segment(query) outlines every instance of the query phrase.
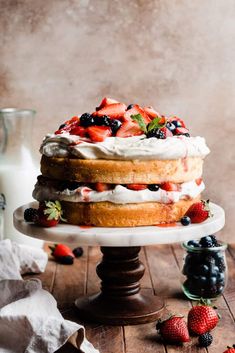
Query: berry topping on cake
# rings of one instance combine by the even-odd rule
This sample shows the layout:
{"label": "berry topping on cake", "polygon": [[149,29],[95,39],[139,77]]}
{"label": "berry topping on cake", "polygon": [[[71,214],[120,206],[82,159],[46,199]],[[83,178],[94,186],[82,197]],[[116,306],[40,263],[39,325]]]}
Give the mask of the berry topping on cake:
{"label": "berry topping on cake", "polygon": [[160,185],[161,189],[165,190],[166,191],[178,191],[180,190],[180,186],[181,185],[170,182],[166,182]]}
{"label": "berry topping on cake", "polygon": [[191,223],[200,223],[206,220],[207,218],[212,216],[209,206],[209,200],[205,201],[206,200],[202,200],[199,202],[192,204],[186,213],[185,216],[187,216],[191,219]]}
{"label": "berry topping on cake", "polygon": [[111,185],[109,184],[98,182],[94,185],[96,191],[101,192],[106,191],[111,189]]}
{"label": "berry topping on cake", "polygon": [[[63,123],[55,133],[57,135],[67,133],[91,140],[93,142],[101,142],[108,137],[115,136],[125,138],[141,135],[146,135],[142,138],[151,138],[164,139],[175,136],[181,136],[190,137],[188,129],[186,128],[183,120],[177,117],[172,117],[168,118],[158,113],[153,107],[149,106],[143,108],[137,104],[129,104],[128,106],[114,99],[105,97],[102,100],[100,104],[92,114],[87,112],[82,114],[80,117],[75,116]],[[110,129],[96,129],[96,127],[109,127]]]}
{"label": "berry topping on cake", "polygon": [[147,189],[147,185],[145,184],[127,184],[126,187],[131,190],[138,191]]}

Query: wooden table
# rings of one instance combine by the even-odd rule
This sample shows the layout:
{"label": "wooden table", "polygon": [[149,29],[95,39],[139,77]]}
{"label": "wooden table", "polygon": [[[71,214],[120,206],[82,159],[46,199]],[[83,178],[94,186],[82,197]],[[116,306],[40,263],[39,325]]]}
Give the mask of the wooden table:
{"label": "wooden table", "polygon": [[[214,341],[212,345],[207,349],[197,347],[197,338],[192,338],[192,341],[182,346],[168,345],[164,345],[155,330],[155,323],[144,324],[135,326],[107,326],[95,324],[85,324],[88,339],[92,342],[95,347],[102,353],[142,353],[203,352],[221,353],[225,350],[226,346],[235,343],[235,244],[229,246],[227,253],[227,258],[229,269],[229,279],[227,288],[223,296],[215,302],[222,317],[218,326],[213,332]],[[62,265],[58,264],[51,259],[48,263],[45,273],[38,276],[42,281],[44,288],[51,292],[57,301],[60,310],[65,318],[82,323],[76,315],[76,311],[73,305],[76,298],[85,294],[91,294],[99,290],[99,280],[95,272],[96,266],[101,258],[101,254],[98,247],[85,247],[83,256],[75,261],[74,265],[70,266]],[[182,295],[180,280],[180,270],[184,251],[179,244],[175,245],[161,245],[142,248],[140,257],[146,268],[146,271],[142,280],[142,287],[159,295],[165,297],[167,308],[171,313],[180,313],[186,316],[188,311],[193,304]],[[78,351],[69,344],[67,344],[57,352],[60,353],[74,353]]]}

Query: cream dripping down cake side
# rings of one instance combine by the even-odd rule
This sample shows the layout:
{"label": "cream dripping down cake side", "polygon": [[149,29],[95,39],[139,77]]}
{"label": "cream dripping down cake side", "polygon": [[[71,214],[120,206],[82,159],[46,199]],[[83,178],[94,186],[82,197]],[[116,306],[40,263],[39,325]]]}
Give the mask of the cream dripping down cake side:
{"label": "cream dripping down cake side", "polygon": [[137,104],[128,106],[113,99],[104,98],[99,106],[91,113],[86,113],[72,118],[61,125],[55,133],[46,135],[40,149],[42,155],[41,162],[41,172],[33,192],[33,197],[41,203],[45,201],[59,201],[63,211],[63,216],[69,224],[98,226],[103,227],[131,227],[176,222],[180,220],[192,204],[200,200],[201,194],[205,187],[202,178],[204,157],[210,152],[203,137],[192,137],[183,120],[175,116],[167,117],[160,114],[151,107],[141,107]]}

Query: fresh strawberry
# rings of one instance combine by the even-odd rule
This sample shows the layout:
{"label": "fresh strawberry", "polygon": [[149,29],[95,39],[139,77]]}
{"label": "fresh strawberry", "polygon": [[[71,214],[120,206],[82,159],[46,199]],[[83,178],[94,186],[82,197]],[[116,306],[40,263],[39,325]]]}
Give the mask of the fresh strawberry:
{"label": "fresh strawberry", "polygon": [[181,127],[186,128],[184,121],[178,117],[174,116],[172,117],[171,117],[168,119],[169,121],[174,123],[176,127]]}
{"label": "fresh strawberry", "polygon": [[59,222],[60,220],[65,221],[62,216],[63,212],[59,201],[52,202],[54,201],[46,201],[41,203],[40,204],[37,214],[37,218],[35,219],[35,223],[38,225],[45,227],[51,227],[56,226]]}
{"label": "fresh strawberry", "polygon": [[86,129],[84,127],[80,126],[76,126],[74,127],[70,130],[70,134],[73,135],[77,135],[83,137],[87,136],[86,135]]}
{"label": "fresh strawberry", "polygon": [[166,137],[164,138],[171,137],[173,136],[173,134],[166,126],[161,128],[160,127],[160,132],[161,130],[164,135]]}
{"label": "fresh strawberry", "polygon": [[67,125],[69,125],[73,123],[79,123],[80,119],[78,116],[76,116],[72,117],[69,121],[68,119],[65,123]]}
{"label": "fresh strawberry", "polygon": [[149,106],[150,107],[145,107],[143,108],[144,110],[148,115],[151,119],[153,119],[157,117],[161,117],[160,113],[159,113],[156,111],[155,111],[153,107]]}
{"label": "fresh strawberry", "polygon": [[141,135],[143,134],[143,132],[140,128],[137,122],[133,121],[125,121],[121,126],[117,132],[116,135],[118,137],[122,137],[122,138]]}
{"label": "fresh strawberry", "polygon": [[197,178],[195,181],[198,186],[202,183],[202,178],[200,177],[201,178]]}
{"label": "fresh strawberry", "polygon": [[157,329],[162,337],[166,342],[173,343],[179,343],[188,342],[190,341],[188,329],[186,323],[183,318],[184,317],[175,316],[171,316],[170,318],[164,321],[159,320],[156,326]]}
{"label": "fresh strawberry", "polygon": [[191,223],[200,223],[204,221],[209,217],[212,216],[209,206],[209,200],[205,201],[206,200],[202,200],[193,204],[192,204],[185,214],[185,216],[187,216],[191,219]]}
{"label": "fresh strawberry", "polygon": [[131,190],[140,191],[138,190],[143,190],[147,189],[147,185],[145,184],[127,184],[126,187]]}
{"label": "fresh strawberry", "polygon": [[199,304],[195,306],[189,311],[188,316],[188,327],[191,332],[198,335],[201,335],[207,332],[212,330],[218,324],[219,318],[214,308],[208,304],[209,303],[205,301],[201,301]]}
{"label": "fresh strawberry", "polygon": [[225,353],[235,353],[235,345],[234,343],[233,347],[230,347],[228,346],[226,351],[222,352]]}
{"label": "fresh strawberry", "polygon": [[100,110],[102,108],[112,104],[119,103],[119,102],[114,99],[106,97],[104,97],[101,102],[99,106],[98,105],[97,110]]}
{"label": "fresh strawberry", "polygon": [[98,182],[94,184],[94,187],[96,191],[101,192],[106,191],[111,189],[111,185],[109,184]]}
{"label": "fresh strawberry", "polygon": [[101,116],[106,115],[113,119],[117,119],[123,117],[124,114],[126,110],[126,105],[122,103],[113,103],[115,104],[111,104],[104,107],[94,113],[93,112],[93,116]]}
{"label": "fresh strawberry", "polygon": [[49,247],[52,251],[51,255],[55,257],[56,260],[60,263],[70,265],[68,264],[73,264],[73,263],[75,256],[71,249],[66,245],[62,244],[57,244],[53,247]]}
{"label": "fresh strawberry", "polygon": [[161,183],[160,188],[166,191],[180,191],[181,187],[180,184],[176,184],[171,182],[166,182],[162,184]]}
{"label": "fresh strawberry", "polygon": [[100,142],[104,141],[106,137],[110,137],[112,135],[112,131],[110,127],[106,126],[91,126],[86,129],[86,130],[90,138],[93,142]]}
{"label": "fresh strawberry", "polygon": [[181,127],[177,127],[174,131],[174,135],[182,135],[189,134],[189,130],[187,128]]}
{"label": "fresh strawberry", "polygon": [[147,113],[145,112],[143,108],[142,108],[138,105],[134,105],[131,109],[127,110],[124,115],[124,119],[126,122],[126,120],[130,121],[132,120],[131,117],[132,116],[140,114],[142,117],[146,125],[147,124],[151,121],[151,120]]}

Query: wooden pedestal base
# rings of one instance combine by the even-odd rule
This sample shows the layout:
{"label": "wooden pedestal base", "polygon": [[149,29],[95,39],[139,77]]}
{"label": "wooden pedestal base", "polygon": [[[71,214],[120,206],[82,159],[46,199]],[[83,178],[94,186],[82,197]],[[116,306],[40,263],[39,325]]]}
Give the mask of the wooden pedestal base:
{"label": "wooden pedestal base", "polygon": [[158,319],[164,308],[164,303],[162,299],[155,296],[148,290],[140,289],[140,285],[139,281],[142,277],[145,269],[143,264],[139,261],[139,255],[140,247],[100,247],[104,257],[97,267],[97,273],[101,280],[101,292],[97,294],[77,299],[75,303],[80,317],[88,321],[112,325],[131,325],[150,322]]}

